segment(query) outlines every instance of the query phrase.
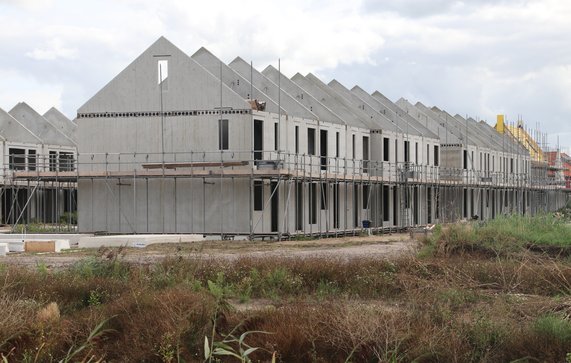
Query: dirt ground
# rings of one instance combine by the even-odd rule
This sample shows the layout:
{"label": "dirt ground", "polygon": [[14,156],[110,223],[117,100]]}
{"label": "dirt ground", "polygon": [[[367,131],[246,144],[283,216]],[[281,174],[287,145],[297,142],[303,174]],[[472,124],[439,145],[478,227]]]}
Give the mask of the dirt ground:
{"label": "dirt ground", "polygon": [[[242,257],[256,257],[279,256],[295,258],[320,257],[327,258],[332,257],[343,258],[368,257],[389,258],[409,253],[414,253],[418,246],[418,241],[414,239],[407,233],[363,236],[332,238],[314,240],[268,241],[206,241],[176,244],[155,244],[142,248],[125,248],[123,257],[126,261],[144,264],[150,264],[167,257],[176,255],[191,258],[217,258],[232,259]],[[0,258],[0,263],[12,264],[30,267],[40,265],[50,268],[60,268],[70,265],[83,258],[90,256],[98,256],[106,252],[102,249],[72,249],[59,253],[14,253]]]}

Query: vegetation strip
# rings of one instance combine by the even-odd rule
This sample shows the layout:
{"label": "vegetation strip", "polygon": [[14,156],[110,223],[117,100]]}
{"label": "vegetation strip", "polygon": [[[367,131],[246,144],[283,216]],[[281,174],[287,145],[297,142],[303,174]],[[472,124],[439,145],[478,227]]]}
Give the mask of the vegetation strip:
{"label": "vegetation strip", "polygon": [[360,257],[352,259],[326,258],[249,257],[226,260],[211,258],[188,258],[182,253],[150,266],[126,262],[120,249],[85,258],[70,267],[52,270],[43,265],[30,269],[0,264],[0,353],[6,361],[42,362],[93,361],[201,362],[205,361],[347,362],[391,361],[442,362],[560,361],[571,360],[571,259],[529,246],[555,246],[562,248],[571,243],[564,234],[548,242],[525,229],[548,225],[563,234],[567,228],[564,214],[522,221],[518,216],[497,221],[440,227],[425,243],[418,256],[411,255],[389,260]]}

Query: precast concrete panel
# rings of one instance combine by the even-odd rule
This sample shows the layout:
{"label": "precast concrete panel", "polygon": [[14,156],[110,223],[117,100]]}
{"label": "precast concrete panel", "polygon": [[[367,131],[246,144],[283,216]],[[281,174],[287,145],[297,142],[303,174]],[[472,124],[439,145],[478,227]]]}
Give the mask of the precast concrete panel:
{"label": "precast concrete panel", "polygon": [[[78,110],[78,115],[87,114],[96,114],[108,112],[126,113],[160,111],[211,110],[220,106],[220,97],[223,106],[235,109],[249,109],[250,105],[241,97],[224,85],[220,85],[220,80],[163,37],[161,37]],[[159,73],[163,66],[165,61],[168,68],[168,76],[159,83]],[[78,122],[83,122],[81,117]]]}

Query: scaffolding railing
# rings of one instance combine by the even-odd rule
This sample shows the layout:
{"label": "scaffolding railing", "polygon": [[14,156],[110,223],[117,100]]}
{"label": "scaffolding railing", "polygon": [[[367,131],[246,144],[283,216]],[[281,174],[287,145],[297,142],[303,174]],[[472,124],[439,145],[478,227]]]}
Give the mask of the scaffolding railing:
{"label": "scaffolding railing", "polygon": [[125,172],[139,174],[152,170],[159,176],[166,170],[178,170],[181,175],[186,171],[190,175],[199,170],[249,170],[260,172],[267,170],[276,170],[282,173],[313,173],[318,175],[350,178],[355,175],[364,178],[371,177],[375,180],[398,183],[404,179],[408,182],[454,184],[458,185],[535,188],[566,188],[565,181],[557,180],[547,173],[527,172],[507,172],[453,168],[435,165],[416,164],[411,162],[396,162],[371,159],[367,160],[263,150],[255,151],[221,150],[219,151],[198,151],[159,153],[148,152],[122,153],[81,153],[72,157],[56,158],[50,155],[34,156],[33,160],[17,155],[7,155],[0,178],[10,180],[25,179],[34,181],[40,178],[66,178],[70,179],[95,176],[99,173]]}

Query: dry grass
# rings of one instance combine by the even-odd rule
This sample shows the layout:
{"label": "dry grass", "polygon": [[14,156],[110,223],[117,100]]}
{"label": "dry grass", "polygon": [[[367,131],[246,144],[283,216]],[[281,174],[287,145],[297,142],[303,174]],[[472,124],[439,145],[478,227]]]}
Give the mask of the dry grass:
{"label": "dry grass", "polygon": [[[70,268],[54,271],[24,269],[8,266],[0,269],[0,311],[10,312],[0,316],[0,352],[11,361],[21,361],[33,354],[42,362],[56,362],[87,341],[89,346],[76,357],[79,361],[93,357],[111,362],[199,362],[203,361],[203,340],[215,330],[214,339],[219,340],[231,332],[237,336],[248,331],[265,331],[273,334],[248,334],[247,344],[262,348],[253,354],[254,361],[267,361],[274,350],[280,362],[371,362],[415,361],[420,362],[499,362],[531,357],[540,361],[563,361],[571,349],[571,265],[568,259],[550,257],[529,252],[492,256],[465,251],[446,257],[402,257],[391,261],[369,258],[306,258],[301,260],[284,257],[240,258],[230,260],[169,258],[156,265],[137,265],[124,262],[117,252],[110,257],[88,257]],[[231,309],[226,301],[256,302],[259,298],[270,306],[251,309]],[[94,339],[88,339],[95,326],[108,319],[103,332]]]}

